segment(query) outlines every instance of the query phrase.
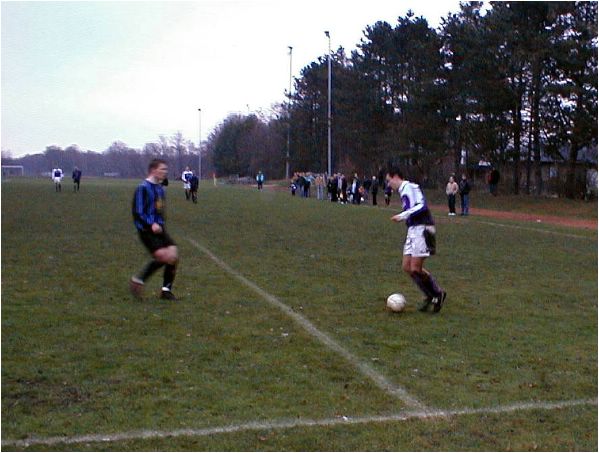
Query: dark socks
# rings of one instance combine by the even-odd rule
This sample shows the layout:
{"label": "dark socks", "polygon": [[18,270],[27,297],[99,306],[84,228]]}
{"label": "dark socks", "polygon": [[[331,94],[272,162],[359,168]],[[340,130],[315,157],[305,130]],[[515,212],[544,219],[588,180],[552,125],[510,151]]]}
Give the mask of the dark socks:
{"label": "dark socks", "polygon": [[172,291],[173,280],[174,282],[176,271],[176,265],[168,264],[165,267],[164,274],[163,287],[167,288]]}
{"label": "dark socks", "polygon": [[432,275],[423,271],[422,273],[411,273],[410,275],[413,280],[419,288],[426,296],[430,298],[438,296],[441,294],[442,290]]}
{"label": "dark socks", "polygon": [[161,263],[155,260],[153,260],[146,264],[146,265],[141,272],[138,278],[143,281],[147,279],[154,273],[164,265],[164,263]]}
{"label": "dark socks", "polygon": [[433,297],[433,294],[430,292],[429,285],[424,281],[423,276],[427,274],[411,273],[410,275],[412,279],[423,293],[428,297]]}

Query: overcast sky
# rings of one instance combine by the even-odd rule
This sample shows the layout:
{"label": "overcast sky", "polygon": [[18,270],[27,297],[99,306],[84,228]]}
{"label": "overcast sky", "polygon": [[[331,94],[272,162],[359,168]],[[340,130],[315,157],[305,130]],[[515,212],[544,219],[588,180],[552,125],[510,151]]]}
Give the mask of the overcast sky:
{"label": "overcast sky", "polygon": [[43,152],[48,145],[68,146],[77,143],[83,150],[104,151],[115,139],[135,148],[179,131],[196,144],[200,133],[200,107],[202,139],[231,112],[269,111],[272,105],[283,101],[288,88],[290,63],[288,45],[293,47],[293,76],[297,77],[301,69],[327,52],[329,43],[323,31],[330,30],[332,49],[343,46],[348,53],[359,43],[366,26],[383,19],[393,25],[411,9],[418,16],[424,16],[435,29],[441,18],[459,10],[459,1],[335,0],[204,0],[191,2],[1,2],[1,150],[10,150],[13,156]]}

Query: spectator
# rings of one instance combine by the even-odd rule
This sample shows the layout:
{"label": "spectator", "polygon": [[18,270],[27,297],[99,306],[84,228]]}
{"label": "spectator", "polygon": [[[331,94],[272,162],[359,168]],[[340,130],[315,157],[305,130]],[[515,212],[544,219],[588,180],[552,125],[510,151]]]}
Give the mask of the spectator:
{"label": "spectator", "polygon": [[497,191],[498,185],[500,178],[500,174],[499,172],[494,166],[488,175],[487,179],[489,186],[489,191],[493,196],[497,196]]}
{"label": "spectator", "polygon": [[330,197],[330,201],[332,202],[336,202],[338,201],[337,180],[337,174],[334,174],[336,175],[330,177],[327,184],[327,189]]}
{"label": "spectator", "polygon": [[467,174],[462,174],[461,180],[459,184],[459,191],[461,202],[461,215],[466,217],[469,213],[469,195],[471,188],[469,183],[467,179]]}
{"label": "spectator", "polygon": [[378,185],[378,180],[376,176],[372,176],[371,188],[372,198],[372,202],[373,206],[377,206],[377,198],[379,183]]}
{"label": "spectator", "polygon": [[450,176],[449,181],[446,186],[446,193],[448,201],[449,216],[455,216],[456,214],[455,209],[456,195],[459,191],[459,187],[455,180],[454,176]]}
{"label": "spectator", "polygon": [[390,201],[392,194],[393,191],[391,187],[385,182],[384,187],[384,191],[385,205],[388,206],[390,205]]}
{"label": "spectator", "polygon": [[357,173],[354,173],[354,175],[351,186],[351,190],[352,204],[360,204],[361,196],[360,192],[359,190],[361,186],[361,182],[359,178]]}
{"label": "spectator", "polygon": [[317,190],[317,199],[319,200],[323,200],[324,198],[324,186],[325,188],[324,181],[324,177],[320,174],[316,176],[315,182]]}

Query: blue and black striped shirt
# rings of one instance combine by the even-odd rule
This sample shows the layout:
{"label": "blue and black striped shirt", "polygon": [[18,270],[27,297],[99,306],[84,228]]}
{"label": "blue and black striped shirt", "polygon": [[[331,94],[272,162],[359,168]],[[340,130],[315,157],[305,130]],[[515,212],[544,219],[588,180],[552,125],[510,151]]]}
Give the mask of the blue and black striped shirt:
{"label": "blue and black striped shirt", "polygon": [[141,231],[150,229],[153,223],[157,223],[164,227],[165,217],[165,193],[161,184],[155,184],[145,179],[137,188],[134,195],[132,207],[132,211],[134,223],[137,229]]}

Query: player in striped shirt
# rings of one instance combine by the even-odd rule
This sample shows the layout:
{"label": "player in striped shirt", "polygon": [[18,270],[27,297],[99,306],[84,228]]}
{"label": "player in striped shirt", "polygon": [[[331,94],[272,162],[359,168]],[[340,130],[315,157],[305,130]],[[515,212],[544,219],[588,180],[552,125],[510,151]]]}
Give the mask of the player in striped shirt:
{"label": "player in striped shirt", "polygon": [[430,272],[423,267],[424,260],[435,253],[435,228],[433,218],[419,185],[405,180],[401,171],[396,167],[392,167],[387,173],[387,183],[393,190],[398,192],[403,205],[403,211],[390,219],[395,222],[405,221],[408,228],[403,253],[402,269],[409,275],[426,297],[423,304],[419,307],[419,311],[426,311],[432,303],[434,312],[439,312],[446,298],[447,294],[438,284]]}
{"label": "player in striped shirt", "polygon": [[175,277],[178,260],[178,251],[175,243],[165,230],[165,194],[162,184],[167,175],[168,167],[165,161],[161,159],[154,159],[149,163],[148,176],[136,189],[132,205],[133,220],[141,241],[152,255],[152,260],[136,275],[131,278],[130,287],[132,294],[137,298],[141,298],[145,282],[151,275],[164,266],[164,275],[161,299],[176,300],[171,288]]}

